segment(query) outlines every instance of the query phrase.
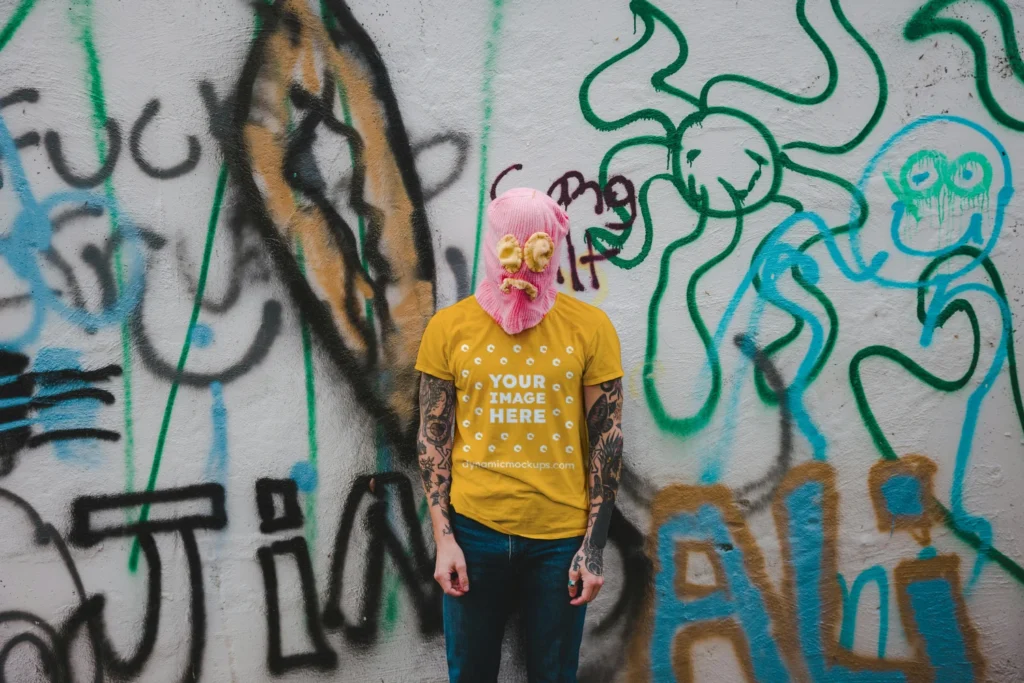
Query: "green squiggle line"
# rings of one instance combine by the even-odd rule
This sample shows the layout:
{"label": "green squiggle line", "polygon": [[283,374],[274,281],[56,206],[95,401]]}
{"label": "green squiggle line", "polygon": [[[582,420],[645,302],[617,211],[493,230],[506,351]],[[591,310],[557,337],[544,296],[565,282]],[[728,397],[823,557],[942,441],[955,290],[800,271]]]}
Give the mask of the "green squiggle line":
{"label": "green squiggle line", "polygon": [[837,19],[849,35],[860,45],[873,65],[878,81],[879,93],[875,108],[865,126],[849,141],[840,145],[832,146],[826,146],[815,143],[798,141],[784,144],[782,149],[794,149],[801,148],[825,154],[844,154],[859,146],[875,127],[881,118],[887,103],[888,95],[887,78],[880,58],[867,40],[856,30],[842,11],[839,0],[832,0],[832,7]]}
{"label": "green squiggle line", "polygon": [[646,108],[613,121],[607,121],[596,115],[590,103],[590,89],[594,81],[605,71],[639,50],[651,39],[655,28],[654,17],[661,19],[676,39],[679,46],[679,53],[676,59],[666,67],[656,72],[652,79],[655,88],[668,92],[673,91],[689,101],[696,103],[696,99],[666,85],[663,79],[679,70],[687,59],[688,49],[682,33],[670,19],[645,0],[633,0],[630,4],[630,9],[644,21],[644,32],[636,43],[602,63],[585,77],[580,87],[579,96],[580,107],[585,120],[598,130],[606,132],[616,130],[636,121],[651,120],[659,123],[665,131],[666,136],[672,135],[675,130],[675,125],[667,115],[656,109]]}
{"label": "green squiggle line", "polygon": [[[198,320],[202,300],[205,289],[217,226],[229,173],[226,165],[222,163],[217,182],[210,217],[208,223],[203,255],[190,318],[176,368],[176,375],[171,385],[164,411],[153,459],[145,491],[151,492],[155,489],[180,380],[191,348],[194,330]],[[137,538],[133,543],[129,561],[129,570],[135,572],[138,565],[140,547]],[[145,504],[141,507],[139,522],[148,520],[149,505]]]}
{"label": "green squiggle line", "polygon": [[[807,19],[805,6],[807,0],[798,0],[796,4],[796,16],[801,27],[818,48],[825,60],[828,70],[828,82],[822,92],[813,96],[803,96],[789,93],[781,89],[749,77],[735,74],[722,74],[709,79],[705,84],[700,94],[700,106],[706,109],[711,88],[718,83],[730,82],[741,83],[781,98],[792,103],[802,105],[814,105],[826,101],[835,91],[838,81],[838,66],[831,50]],[[832,0],[833,9],[838,6],[838,0]]]}
{"label": "green squiggle line", "polygon": [[[307,425],[308,462],[314,474],[318,474],[318,449],[316,395],[311,330],[305,314],[300,311],[300,324],[306,399]],[[317,516],[316,493],[315,489],[305,494],[306,519],[305,530],[306,539],[312,553],[315,549],[317,534]],[[301,241],[296,242],[296,260],[300,270],[304,273],[306,267],[304,251]]]}
{"label": "green squiggle line", "polygon": [[[904,36],[907,40],[916,41],[938,33],[948,33],[960,36],[973,51],[975,59],[975,75],[980,99],[991,115],[1000,123],[1014,130],[1024,131],[1024,121],[1012,116],[1001,107],[993,95],[989,81],[986,50],[983,39],[966,23],[957,19],[937,17],[940,12],[962,0],[929,0],[913,15],[904,28]],[[1024,63],[1017,42],[1012,12],[1003,0],[977,0],[991,9],[996,15],[1003,37],[1005,55],[1017,79],[1024,83]]]}
{"label": "green squiggle line", "polygon": [[[869,358],[881,357],[895,362],[916,378],[934,389],[948,393],[961,389],[969,382],[977,367],[980,355],[981,335],[979,322],[972,305],[966,299],[955,299],[945,307],[936,320],[936,327],[941,327],[954,315],[961,312],[967,315],[972,331],[973,344],[971,364],[960,378],[949,380],[934,375],[900,351],[887,346],[877,345],[862,349],[852,358],[849,369],[849,379],[859,413],[872,438],[873,443],[884,459],[895,460],[899,457],[889,442],[870,406],[861,376],[860,365]],[[1024,585],[1024,568],[998,550],[983,543],[977,535],[960,528],[951,512],[937,500],[942,513],[944,524],[959,538],[975,549],[983,552],[1020,583]],[[921,272],[919,283],[928,280],[938,267],[948,260],[959,256],[978,257],[982,252],[974,246],[963,246],[950,253],[934,260]],[[1022,405],[1011,336],[1008,340],[1007,353],[1011,383],[1019,420],[1024,431],[1024,409]],[[997,270],[989,259],[985,258],[982,263],[998,295],[1005,300],[1005,292]],[[917,293],[917,319],[923,324],[926,320],[925,291],[922,287]]]}
{"label": "green squiggle line", "polygon": [[[859,208],[858,217],[855,222],[830,229],[830,233],[835,237],[860,228],[866,223],[869,213],[866,198],[853,184],[839,176],[798,164],[783,153],[780,161],[785,168],[808,176],[825,180],[845,189],[857,203]],[[792,273],[797,284],[814,297],[823,307],[829,320],[829,331],[821,352],[806,380],[808,386],[817,378],[829,359],[836,343],[840,324],[837,311],[831,301],[821,290],[807,282],[802,276],[798,268],[794,267]],[[788,333],[766,345],[764,352],[769,359],[797,339],[804,326],[804,320],[793,315],[794,325]],[[776,405],[778,401],[776,393],[768,384],[763,371],[754,366],[755,384],[760,400],[767,405]],[[809,248],[823,239],[821,233],[815,233],[798,247],[799,252],[806,252]],[[770,237],[770,232],[756,248],[752,257],[754,261]],[[753,283],[755,290],[760,292],[760,276],[754,276]]]}
{"label": "green squiggle line", "polygon": [[493,106],[493,82],[496,72],[497,54],[503,16],[504,0],[492,0],[490,15],[490,34],[486,45],[483,88],[483,116],[481,130],[479,187],[474,254],[471,278],[471,288],[475,288],[477,276],[484,218],[488,189],[487,177],[489,139]]}
{"label": "green squiggle line", "polygon": [[[78,40],[85,54],[86,66],[86,83],[92,108],[93,135],[101,163],[107,158],[107,145],[104,133],[107,122],[107,113],[98,52],[95,45],[92,27],[92,0],[79,0],[70,9],[70,22],[79,31]],[[125,488],[129,491],[134,489],[135,472],[134,453],[133,384],[131,341],[131,329],[126,320],[121,326],[122,385],[123,391]],[[119,230],[119,211],[111,175],[104,180],[104,191],[108,200],[110,229],[113,234]],[[124,288],[123,252],[119,242],[114,248],[114,272],[116,289],[120,293]]]}
{"label": "green squiggle line", "polygon": [[28,15],[35,4],[36,0],[22,0],[21,4],[16,8],[9,20],[0,31],[0,51],[2,51],[14,36]]}

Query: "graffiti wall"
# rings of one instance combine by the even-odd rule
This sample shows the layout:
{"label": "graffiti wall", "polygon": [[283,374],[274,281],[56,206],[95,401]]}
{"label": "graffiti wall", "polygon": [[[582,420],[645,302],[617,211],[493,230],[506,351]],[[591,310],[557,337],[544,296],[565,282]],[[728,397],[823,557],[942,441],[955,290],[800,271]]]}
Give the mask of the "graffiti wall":
{"label": "graffiti wall", "polygon": [[[0,681],[446,681],[431,533],[413,456],[419,336],[433,312],[470,294],[478,277],[484,204],[500,190],[526,185],[545,190],[569,211],[573,224],[559,273],[561,290],[604,308],[619,329],[626,371],[625,468],[604,591],[588,613],[581,681],[1017,681],[1024,666],[1024,413],[1015,324],[1024,316],[1023,211],[1014,180],[1024,156],[1024,8],[1004,0],[651,0],[478,2],[6,0],[0,3],[0,539]],[[525,680],[514,623],[504,648],[506,680]]]}

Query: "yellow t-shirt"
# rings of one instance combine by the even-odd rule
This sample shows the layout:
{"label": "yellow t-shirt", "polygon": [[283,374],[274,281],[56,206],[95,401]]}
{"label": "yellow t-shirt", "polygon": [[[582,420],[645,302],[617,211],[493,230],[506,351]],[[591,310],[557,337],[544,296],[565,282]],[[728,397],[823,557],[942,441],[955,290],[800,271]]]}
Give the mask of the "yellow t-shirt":
{"label": "yellow t-shirt", "polygon": [[415,369],[441,379],[455,381],[457,402],[452,471],[451,503],[457,512],[503,533],[538,539],[568,538],[585,534],[589,504],[587,481],[589,466],[583,387],[622,377],[619,339],[607,315],[600,309],[560,293],[550,311],[539,324],[516,335],[508,335],[481,307],[473,296],[436,313],[424,332]]}

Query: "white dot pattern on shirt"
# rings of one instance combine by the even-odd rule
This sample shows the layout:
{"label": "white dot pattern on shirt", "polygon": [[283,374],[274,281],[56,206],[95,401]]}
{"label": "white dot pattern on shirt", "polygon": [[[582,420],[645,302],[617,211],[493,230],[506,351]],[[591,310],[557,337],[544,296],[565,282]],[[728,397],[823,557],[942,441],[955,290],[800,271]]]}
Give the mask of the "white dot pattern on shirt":
{"label": "white dot pattern on shirt", "polygon": [[467,419],[462,422],[462,426],[467,428],[470,427],[471,423],[470,420]]}
{"label": "white dot pattern on shirt", "polygon": [[509,438],[509,434],[507,433],[502,433],[500,436],[500,438],[504,441],[505,441]]}
{"label": "white dot pattern on shirt", "polygon": [[545,445],[541,445],[539,450],[541,451],[539,452],[546,453],[548,449],[549,448]]}
{"label": "white dot pattern on shirt", "polygon": [[553,440],[557,441],[560,440],[561,436],[560,434],[556,433],[552,435]]}
{"label": "white dot pattern on shirt", "polygon": [[572,429],[574,425],[575,424],[571,421],[566,421],[565,426],[568,429]]}
{"label": "white dot pattern on shirt", "polygon": [[496,448],[496,446],[495,445],[491,445],[488,447],[488,451],[492,453],[495,452]]}
{"label": "white dot pattern on shirt", "polygon": [[463,378],[468,377],[470,373],[468,369],[461,372]]}
{"label": "white dot pattern on shirt", "polygon": [[560,359],[558,358],[554,358],[552,362],[554,366],[558,367],[561,363]]}
{"label": "white dot pattern on shirt", "polygon": [[464,445],[463,450],[468,453],[471,449],[471,447],[467,444],[468,445]]}
{"label": "white dot pattern on shirt", "polygon": [[491,353],[495,350],[495,346],[493,344],[489,344],[487,347],[487,351],[490,353]]}
{"label": "white dot pattern on shirt", "polygon": [[474,384],[475,388],[475,389],[480,390],[484,387],[483,386],[482,382],[478,382]]}
{"label": "white dot pattern on shirt", "polygon": [[574,378],[574,373],[571,371],[567,371],[566,374],[567,379],[571,379],[570,380]]}
{"label": "white dot pattern on shirt", "polygon": [[533,433],[528,433],[527,436],[527,440],[532,440],[535,438]]}
{"label": "white dot pattern on shirt", "polygon": [[522,347],[518,344],[513,346],[513,352],[515,353],[519,353],[522,349]]}
{"label": "white dot pattern on shirt", "polygon": [[567,396],[566,399],[566,403],[570,404],[574,402],[574,401],[573,397],[569,396]]}
{"label": "white dot pattern on shirt", "polygon": [[468,352],[470,348],[468,344],[464,344],[461,346],[461,350],[464,352]]}
{"label": "white dot pattern on shirt", "polygon": [[507,364],[508,363],[508,359],[506,357],[502,357],[499,362],[503,365]]}
{"label": "white dot pattern on shirt", "polygon": [[527,358],[526,363],[528,364],[526,365],[532,366],[534,363],[534,359],[532,358]]}
{"label": "white dot pattern on shirt", "polygon": [[474,412],[475,412],[475,414],[479,416],[483,414],[483,408],[479,407],[477,407]]}
{"label": "white dot pattern on shirt", "polygon": [[571,355],[574,351],[574,347],[570,346],[569,345],[566,349],[566,353]]}
{"label": "white dot pattern on shirt", "polygon": [[547,346],[541,345],[539,349],[542,354],[547,352],[548,348]]}
{"label": "white dot pattern on shirt", "polygon": [[483,439],[483,435],[481,432],[477,432],[475,435],[476,440],[481,440]]}
{"label": "white dot pattern on shirt", "polygon": [[514,447],[514,451],[517,452],[517,453],[522,451],[522,446],[518,444],[517,443]]}
{"label": "white dot pattern on shirt", "polygon": [[566,450],[565,448],[566,453],[570,454],[574,452],[574,450],[573,446],[566,446]]}

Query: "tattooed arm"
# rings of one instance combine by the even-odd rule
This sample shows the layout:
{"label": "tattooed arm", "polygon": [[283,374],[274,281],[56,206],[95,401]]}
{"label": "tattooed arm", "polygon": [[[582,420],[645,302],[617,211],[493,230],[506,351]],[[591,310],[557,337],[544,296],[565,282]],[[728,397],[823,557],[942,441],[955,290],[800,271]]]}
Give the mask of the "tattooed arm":
{"label": "tattooed arm", "polygon": [[449,506],[452,477],[452,456],[456,402],[455,386],[453,382],[422,373],[419,398],[421,422],[417,437],[418,460],[424,489],[428,502],[437,550],[437,557],[434,577],[449,595],[459,597],[469,590],[464,555],[455,541],[451,526]]}
{"label": "tattooed arm", "polygon": [[[588,525],[582,546],[574,558],[569,573],[572,604],[581,605],[594,600],[603,584],[603,552],[621,475],[623,439],[621,424],[623,396],[621,378],[594,386],[585,386],[584,390],[590,451],[590,466],[588,478],[590,507]],[[582,578],[583,592],[577,596],[577,583]]]}

